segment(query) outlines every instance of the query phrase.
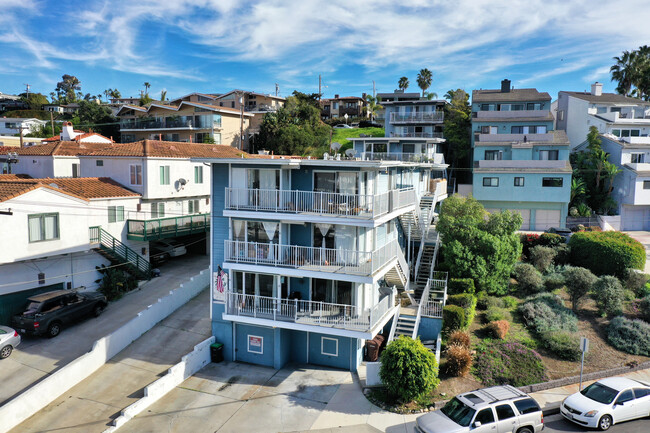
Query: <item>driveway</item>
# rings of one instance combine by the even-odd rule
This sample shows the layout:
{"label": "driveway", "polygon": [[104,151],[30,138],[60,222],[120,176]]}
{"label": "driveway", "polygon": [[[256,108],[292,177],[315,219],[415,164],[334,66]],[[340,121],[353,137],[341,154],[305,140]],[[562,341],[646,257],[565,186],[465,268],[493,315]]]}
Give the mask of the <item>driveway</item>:
{"label": "driveway", "polygon": [[638,241],[643,244],[646,250],[646,263],[644,272],[648,274],[650,273],[650,231],[630,231],[626,233],[634,239]]}
{"label": "driveway", "polygon": [[212,335],[209,314],[210,292],[206,289],[142,336],[89,377],[72,388],[36,414],[11,431],[17,433],[56,431],[71,433],[99,433],[105,430],[113,419],[119,415],[121,410],[143,397],[143,389],[164,374],[197,344]]}
{"label": "driveway", "polygon": [[209,267],[209,258],[205,256],[184,256],[169,262],[161,269],[162,275],[143,284],[140,289],[132,292],[117,301],[111,303],[99,318],[91,318],[63,330],[59,336],[53,339],[25,337],[10,357],[0,362],[0,405],[55,371],[90,350],[96,340],[114,331],[133,318],[137,313],[178,287],[192,276]]}

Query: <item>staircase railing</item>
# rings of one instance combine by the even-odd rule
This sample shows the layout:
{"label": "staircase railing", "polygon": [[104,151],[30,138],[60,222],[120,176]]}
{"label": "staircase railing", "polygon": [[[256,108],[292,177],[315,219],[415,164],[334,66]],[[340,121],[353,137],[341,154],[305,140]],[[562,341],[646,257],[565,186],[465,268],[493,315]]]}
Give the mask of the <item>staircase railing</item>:
{"label": "staircase railing", "polygon": [[396,331],[397,323],[399,320],[400,315],[401,311],[401,304],[396,307],[396,312],[394,316],[389,335],[388,339],[388,343],[392,342]]}
{"label": "staircase railing", "polygon": [[410,276],[408,270],[408,264],[406,259],[401,248],[398,247],[396,250],[396,255],[400,269],[401,273],[404,277],[405,279],[404,283],[404,287],[407,288],[410,278]]}
{"label": "staircase railing", "polygon": [[90,244],[99,244],[101,248],[112,253],[117,259],[134,267],[138,273],[147,278],[149,278],[151,274],[151,265],[147,260],[132,249],[110,234],[97,225],[89,228]]}
{"label": "staircase railing", "polygon": [[413,339],[416,339],[419,326],[421,320],[423,305],[426,304],[426,300],[428,300],[429,296],[430,284],[430,280],[428,280],[419,303],[418,310],[412,336]]}
{"label": "staircase railing", "polygon": [[[428,235],[430,224],[437,201],[437,195],[434,195],[434,197],[429,208],[426,211],[426,219],[420,218],[419,220],[421,235],[421,242],[416,261],[415,268],[415,276],[417,277],[421,263],[422,256]],[[436,239],[437,244],[438,239]]]}
{"label": "staircase railing", "polygon": [[429,279],[432,279],[433,277],[435,266],[439,249],[440,241],[440,234],[436,232],[435,246],[431,264],[430,268],[430,272]]}

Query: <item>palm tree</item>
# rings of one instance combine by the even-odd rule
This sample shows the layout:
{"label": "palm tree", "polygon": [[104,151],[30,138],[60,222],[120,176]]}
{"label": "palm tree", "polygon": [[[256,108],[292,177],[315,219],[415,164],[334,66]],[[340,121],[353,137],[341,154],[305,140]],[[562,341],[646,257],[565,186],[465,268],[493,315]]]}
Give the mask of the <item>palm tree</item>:
{"label": "palm tree", "polygon": [[584,180],[576,177],[572,177],[571,184],[570,202],[572,203],[579,197],[586,193],[586,184]]}
{"label": "palm tree", "polygon": [[367,112],[370,116],[371,121],[374,121],[374,117],[377,113],[377,111],[383,109],[383,108],[384,107],[379,104],[381,102],[381,98],[377,97],[374,97],[370,95],[367,95],[366,98],[367,103],[367,107],[366,108]]}
{"label": "palm tree", "polygon": [[111,91],[110,96],[115,99],[117,99],[121,98],[121,92],[117,89],[110,89]]}
{"label": "palm tree", "polygon": [[148,94],[148,90],[151,86],[152,85],[148,82],[144,82],[145,92],[145,94]]}
{"label": "palm tree", "polygon": [[407,77],[404,76],[400,78],[398,82],[398,88],[403,91],[405,91],[409,86],[409,81]]}
{"label": "palm tree", "polygon": [[612,76],[611,80],[619,82],[616,91],[619,93],[627,96],[631,95],[632,87],[637,78],[639,71],[637,58],[638,54],[634,51],[630,52],[626,50],[620,57],[617,56],[613,58],[617,63],[611,67],[610,70]]}
{"label": "palm tree", "polygon": [[425,92],[424,96],[429,100],[432,100],[437,98],[438,96],[436,92]]}
{"label": "palm tree", "polygon": [[166,90],[162,90],[161,93],[160,97],[160,101],[163,102],[166,100],[166,96],[167,92]]}
{"label": "palm tree", "polygon": [[418,85],[422,90],[422,96],[424,97],[425,92],[431,85],[433,76],[432,72],[425,68],[420,70],[417,77],[417,81]]}

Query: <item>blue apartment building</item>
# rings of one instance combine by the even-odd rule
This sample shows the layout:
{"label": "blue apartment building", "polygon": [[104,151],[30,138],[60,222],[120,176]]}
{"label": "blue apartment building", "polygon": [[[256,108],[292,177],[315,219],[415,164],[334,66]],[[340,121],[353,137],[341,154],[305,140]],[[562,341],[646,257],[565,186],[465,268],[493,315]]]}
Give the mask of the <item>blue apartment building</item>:
{"label": "blue apartment building", "polygon": [[[433,224],[436,204],[446,197],[445,164],[422,158],[379,157],[367,159],[356,156],[326,156],[322,159],[242,154],[241,158],[199,160],[212,166],[211,266],[213,278],[211,308],[212,332],[223,345],[225,359],[280,368],[288,362],[305,363],[355,370],[362,361],[365,342],[382,332],[391,339],[401,334],[435,341],[439,336],[447,280],[433,271],[438,239]],[[398,299],[400,293],[414,301],[411,307],[401,308]]]}
{"label": "blue apartment building", "polygon": [[569,161],[570,144],[565,132],[553,129],[554,119],[551,113],[551,98],[549,94],[532,89],[512,89],[510,80],[503,80],[500,89],[472,91],[472,132],[473,170],[472,195],[482,203],[488,211],[510,210],[521,214],[523,218],[522,230],[545,230],[551,227],[562,227],[566,225],[571,184],[571,167]]}
{"label": "blue apartment building", "polygon": [[419,93],[407,93],[399,89],[392,93],[378,93],[377,95],[384,110],[379,117],[384,120],[385,130],[385,136],[391,138],[443,138],[444,107],[447,102],[443,100],[431,100],[421,97]]}

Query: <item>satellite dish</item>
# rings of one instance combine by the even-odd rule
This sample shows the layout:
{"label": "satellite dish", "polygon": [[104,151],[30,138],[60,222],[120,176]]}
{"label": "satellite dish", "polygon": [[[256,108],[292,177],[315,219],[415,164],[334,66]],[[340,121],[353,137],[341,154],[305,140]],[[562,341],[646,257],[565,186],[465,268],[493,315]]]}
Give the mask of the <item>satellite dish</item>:
{"label": "satellite dish", "polygon": [[329,154],[328,153],[324,153],[323,155],[323,159],[327,159],[329,158]]}
{"label": "satellite dish", "polygon": [[187,184],[187,180],[183,178],[180,178],[179,181],[180,185],[185,185]]}
{"label": "satellite dish", "polygon": [[349,157],[351,158],[356,156],[356,151],[354,149],[350,148],[351,149],[347,149],[345,153],[347,157]]}
{"label": "satellite dish", "polygon": [[338,142],[335,142],[331,143],[331,148],[336,151],[337,151],[341,148],[341,144]]}

